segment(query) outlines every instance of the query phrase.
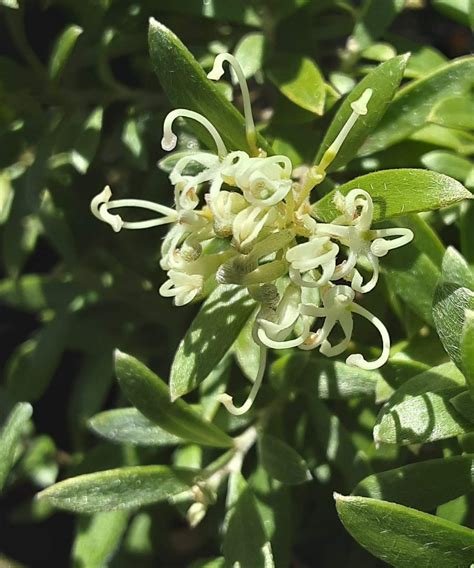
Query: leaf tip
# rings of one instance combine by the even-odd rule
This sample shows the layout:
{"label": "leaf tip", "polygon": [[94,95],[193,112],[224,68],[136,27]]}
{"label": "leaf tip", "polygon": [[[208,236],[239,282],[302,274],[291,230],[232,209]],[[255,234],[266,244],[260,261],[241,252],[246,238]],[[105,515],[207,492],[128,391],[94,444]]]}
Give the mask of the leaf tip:
{"label": "leaf tip", "polygon": [[402,61],[406,64],[411,56],[412,55],[411,52],[406,52],[406,53],[402,55]]}
{"label": "leaf tip", "polygon": [[116,348],[114,351],[114,360],[115,364],[119,363],[121,360],[125,359],[127,355],[123,352]]}
{"label": "leaf tip", "polygon": [[339,501],[343,501],[348,499],[350,497],[337,493],[339,492],[333,492],[333,497],[337,504]]}

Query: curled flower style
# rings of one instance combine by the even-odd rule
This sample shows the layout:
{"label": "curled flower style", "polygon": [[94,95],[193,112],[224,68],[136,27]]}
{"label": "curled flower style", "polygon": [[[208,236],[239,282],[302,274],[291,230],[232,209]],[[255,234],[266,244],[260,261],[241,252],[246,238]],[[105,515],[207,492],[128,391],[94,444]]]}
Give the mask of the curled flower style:
{"label": "curled flower style", "polygon": [[[381,321],[367,310],[354,302],[355,293],[350,287],[342,285],[335,285],[325,290],[322,295],[323,307],[318,307],[306,304],[301,307],[302,314],[318,318],[324,317],[324,325],[309,336],[305,342],[300,348],[308,350],[319,347],[322,354],[331,357],[341,354],[347,349],[351,340],[353,328],[353,321],[352,314],[357,313],[371,322],[379,330],[382,341],[382,352],[379,358],[371,362],[366,361],[361,354],[352,354],[346,360],[347,364],[370,370],[378,368],[387,362],[390,349],[390,339],[387,329]],[[340,325],[345,337],[336,345],[332,345],[328,338],[336,323]]]}
{"label": "curled flower style", "polygon": [[[379,263],[378,258],[386,255],[388,251],[406,244],[413,239],[413,233],[410,229],[402,228],[378,229],[370,229],[373,218],[373,202],[369,193],[359,188],[352,190],[344,197],[339,194],[335,195],[335,203],[343,214],[330,224],[317,224],[317,233],[337,240],[349,250],[347,260],[336,268],[331,279],[336,280],[343,278],[350,278],[352,287],[355,291],[366,293],[373,289],[378,281],[379,271]],[[370,263],[372,270],[372,276],[368,282],[363,285],[363,277],[355,266],[361,258],[366,258]],[[398,237],[392,240],[386,240],[385,237]]]}
{"label": "curled flower style", "polygon": [[[241,89],[248,149],[228,150],[221,135],[207,118],[191,110],[175,109],[164,120],[162,146],[166,150],[173,150],[179,140],[172,127],[177,118],[196,121],[207,130],[215,145],[215,152],[195,151],[179,158],[168,177],[174,190],[174,207],[137,199],[114,199],[108,186],[90,201],[92,214],[117,232],[123,229],[142,229],[170,225],[162,244],[160,265],[167,273],[167,280],[159,289],[160,294],[181,306],[202,298],[217,284],[243,286],[259,305],[253,326],[253,337],[260,350],[260,361],[257,375],[245,402],[237,408],[229,394],[220,395],[219,399],[232,414],[243,414],[250,409],[262,384],[269,349],[299,348],[305,350],[318,349],[323,356],[335,357],[351,347],[354,313],[364,317],[378,329],[382,342],[381,356],[369,362],[359,353],[348,355],[346,363],[366,369],[375,369],[386,363],[390,348],[389,332],[378,318],[355,302],[355,292],[366,293],[375,287],[379,274],[379,260],[390,251],[411,242],[414,233],[404,228],[373,228],[374,208],[370,193],[360,188],[353,189],[345,195],[337,191],[333,201],[340,214],[330,223],[320,223],[315,217],[310,201],[311,190],[324,180],[327,172],[357,121],[368,112],[373,90],[367,89],[351,105],[352,113],[335,138],[325,151],[319,164],[310,168],[305,175],[297,178],[289,158],[282,155],[268,156],[258,146],[248,86],[238,61],[230,53],[217,56],[208,78],[218,80],[224,72],[224,62],[232,67]],[[125,220],[117,211],[121,209],[140,209],[155,216],[145,220]],[[337,324],[342,330],[343,338],[334,345],[329,338]],[[371,277],[365,283],[359,267],[371,266]],[[338,283],[343,279],[351,285]]]}

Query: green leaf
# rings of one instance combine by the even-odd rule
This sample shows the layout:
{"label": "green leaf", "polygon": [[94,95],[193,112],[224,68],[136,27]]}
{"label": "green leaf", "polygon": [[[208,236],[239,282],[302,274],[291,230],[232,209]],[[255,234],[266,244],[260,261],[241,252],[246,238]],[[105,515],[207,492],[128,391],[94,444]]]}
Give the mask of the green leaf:
{"label": "green leaf", "polygon": [[437,172],[415,169],[395,169],[393,170],[384,170],[367,174],[342,185],[315,203],[313,207],[313,211],[317,218],[325,222],[330,222],[340,214],[334,203],[334,195],[336,190],[345,195],[354,188],[360,188],[366,190],[372,197],[374,204],[374,223],[386,219],[423,211],[433,210],[448,206],[467,198],[471,198],[472,194],[457,181]]}
{"label": "green leaf", "polygon": [[384,31],[388,28],[399,12],[401,12],[405,6],[405,0],[395,0],[388,3],[382,3],[378,0],[365,0],[358,20],[354,28],[351,39],[355,41],[355,49],[360,50],[366,48],[383,35]]}
{"label": "green leaf", "polygon": [[429,325],[433,325],[432,306],[434,296],[441,272],[440,268],[444,252],[444,248],[438,237],[427,223],[417,215],[400,218],[397,226],[410,228],[414,233],[414,241],[392,252],[383,258],[381,265],[383,272],[386,276],[385,280],[391,291],[417,315]]}
{"label": "green leaf", "polygon": [[360,150],[359,155],[367,155],[384,149],[406,138],[418,129],[422,127],[427,120],[433,106],[441,100],[451,96],[462,95],[470,90],[474,82],[474,57],[469,56],[457,59],[419,80],[414,81],[402,89],[396,96],[376,129],[365,143]]}
{"label": "green leaf", "polygon": [[19,472],[27,477],[36,485],[40,487],[47,487],[55,482],[59,471],[59,466],[57,460],[57,449],[52,438],[46,435],[41,435],[34,438],[28,445],[25,453],[18,466]]}
{"label": "green leaf", "polygon": [[465,391],[458,394],[451,399],[450,398],[450,402],[459,414],[469,422],[474,424],[474,401],[469,392]]}
{"label": "green leaf", "polygon": [[265,37],[263,33],[257,32],[252,32],[243,36],[238,43],[234,51],[234,55],[240,63],[245,77],[249,78],[255,75],[262,67],[265,45]]}
{"label": "green leaf", "polygon": [[72,301],[79,292],[70,280],[41,274],[27,274],[17,279],[7,279],[0,281],[0,298],[1,302],[18,309],[30,312],[37,312],[49,308],[54,308],[63,307]]}
{"label": "green leaf", "polygon": [[474,308],[474,292],[469,288],[474,288],[472,273],[462,257],[454,249],[449,248],[443,259],[442,276],[436,291],[433,306],[433,317],[438,334],[446,351],[455,364],[462,369],[460,340],[465,319],[465,310]]}
{"label": "green leaf", "polygon": [[305,392],[311,392],[321,399],[347,399],[355,397],[374,397],[377,382],[382,377],[378,371],[370,371],[347,365],[343,362],[322,358],[319,354],[309,353],[290,353],[281,357],[274,362],[270,369],[270,378],[276,389],[288,388],[301,389]]}
{"label": "green leaf", "polygon": [[461,358],[462,366],[466,380],[466,382],[470,390],[471,396],[474,401],[474,310],[467,310],[465,313],[465,320],[461,340]]}
{"label": "green leaf", "polygon": [[235,504],[230,512],[228,525],[224,538],[223,549],[226,568],[246,567],[259,568],[274,568],[274,562],[270,543],[267,538],[254,495],[246,483],[242,480],[243,488]]}
{"label": "green leaf", "polygon": [[37,497],[45,500],[57,508],[66,510],[76,513],[93,513],[125,509],[132,509],[163,501],[171,501],[176,495],[189,489],[192,484],[197,472],[192,470],[151,465],[126,467],[73,477],[60,482],[40,492]]}
{"label": "green leaf", "polygon": [[55,44],[49,62],[49,74],[51,79],[58,79],[62,72],[70,56],[79,37],[82,33],[83,29],[76,25],[70,25],[62,32]]}
{"label": "green leaf", "polygon": [[136,359],[117,350],[116,355],[116,372],[121,387],[125,395],[136,408],[149,419],[170,433],[189,441],[199,444],[221,447],[232,447],[232,439],[217,427],[201,418],[188,404],[181,400],[171,403],[169,387],[148,368]]}
{"label": "green leaf", "polygon": [[222,359],[233,344],[256,306],[254,301],[250,298],[245,289],[240,289],[234,286],[219,286],[205,301],[179,346],[172,365],[170,381],[171,400],[175,400],[197,387],[209,374]]}
{"label": "green leaf", "polygon": [[451,398],[465,389],[465,379],[458,369],[451,363],[445,363],[420,374],[410,379],[399,388],[380,412],[374,430],[374,442],[381,443],[404,445],[416,443],[426,443],[454,437],[474,429],[474,426],[457,413],[450,402]]}
{"label": "green leaf", "polygon": [[432,6],[440,12],[440,13],[457,22],[464,25],[470,26],[470,18],[469,14],[470,10],[470,0],[432,0]]}
{"label": "green leaf", "polygon": [[18,0],[0,0],[0,5],[3,6],[14,9],[19,9],[19,7]]}
{"label": "green leaf", "polygon": [[102,126],[103,112],[103,107],[96,107],[89,116],[84,124],[82,131],[74,142],[74,147],[71,152],[70,157],[71,163],[79,173],[84,174],[88,171],[90,165],[96,154],[98,148]]}
{"label": "green leaf", "polygon": [[31,417],[33,412],[32,406],[28,403],[17,403],[9,415],[0,433],[0,493],[4,486],[8,475],[15,462],[21,438],[25,430],[25,426]]}
{"label": "green leaf", "polygon": [[424,154],[421,158],[421,163],[428,169],[447,175],[464,183],[465,183],[470,173],[473,169],[472,163],[467,159],[452,152],[440,150],[435,150]]}
{"label": "green leaf", "polygon": [[324,112],[326,94],[326,87],[323,76],[313,60],[296,54],[282,53],[278,53],[269,65],[267,65],[266,70],[270,79],[274,83],[284,96],[300,107],[321,116]]}
{"label": "green leaf", "polygon": [[250,317],[238,336],[233,346],[233,351],[238,364],[243,373],[249,380],[254,381],[257,375],[260,359],[260,349],[258,344],[253,340],[252,331],[254,323],[254,317]]}
{"label": "green leaf", "polygon": [[474,455],[463,455],[425,461],[420,463],[409,464],[398,468],[371,475],[360,482],[351,493],[355,495],[393,502],[427,511],[433,510],[440,505],[472,491],[474,487]]}
{"label": "green leaf", "polygon": [[474,130],[474,100],[466,96],[467,97],[451,97],[441,100],[432,110],[428,118],[429,121],[442,126],[458,129],[469,129]]}
{"label": "green leaf", "polygon": [[81,516],[78,521],[77,534],[74,541],[72,552],[73,568],[82,568],[88,566],[93,567],[100,567],[109,565],[111,558],[117,550],[128,525],[129,513],[125,511],[111,511],[107,512],[98,513],[92,516]]}
{"label": "green leaf", "polygon": [[[221,93],[211,80],[207,79],[203,70],[191,54],[174,33],[163,25],[152,18],[149,27],[149,44],[152,63],[155,71],[167,96],[176,107],[186,108],[200,113],[210,120],[220,133],[230,149],[250,150],[245,133],[245,122],[243,117],[239,112]],[[259,134],[256,143],[266,151],[272,152],[268,144]]]}
{"label": "green leaf", "polygon": [[474,534],[472,530],[422,512],[400,505],[363,497],[346,497],[336,494],[336,507],[341,521],[350,534],[365,548],[374,555],[395,568],[409,568],[416,564],[417,568],[432,568],[441,564],[445,568],[469,567],[473,560]]}
{"label": "green leaf", "polygon": [[283,483],[293,485],[300,484],[313,479],[304,460],[294,449],[284,442],[273,436],[268,434],[262,434],[258,439],[258,447],[259,455],[262,465],[272,477]]}
{"label": "green leaf", "polygon": [[102,412],[89,419],[89,425],[90,429],[100,436],[114,443],[130,444],[146,446],[163,446],[174,445],[180,442],[180,438],[177,437],[164,430],[149,420],[135,408],[121,408]]}
{"label": "green leaf", "polygon": [[67,314],[59,314],[55,319],[48,323],[31,339],[20,345],[10,359],[7,371],[7,382],[8,390],[15,399],[22,400],[34,401],[39,399],[48,387],[60,362],[64,348],[71,317]]}
{"label": "green leaf", "polygon": [[330,171],[334,170],[350,161],[357,153],[360,147],[370,133],[377,125],[386,111],[402,79],[408,56],[402,55],[383,63],[362,79],[346,98],[340,107],[331,123],[321,144],[314,162],[319,163],[323,155],[352,114],[351,104],[359,98],[366,89],[370,88],[373,92],[368,107],[368,114],[358,119],[347,138],[338,154],[328,169]]}

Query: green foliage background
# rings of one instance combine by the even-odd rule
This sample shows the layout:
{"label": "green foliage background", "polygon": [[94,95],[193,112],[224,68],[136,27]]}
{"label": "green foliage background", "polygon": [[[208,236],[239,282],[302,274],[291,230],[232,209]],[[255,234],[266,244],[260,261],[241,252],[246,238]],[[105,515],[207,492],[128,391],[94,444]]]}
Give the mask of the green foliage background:
{"label": "green foliage background", "polygon": [[[0,219],[3,370],[0,389],[0,527],[2,566],[178,566],[305,567],[438,566],[458,568],[474,564],[474,515],[472,466],[474,457],[474,205],[466,199],[474,187],[474,61],[472,55],[473,0],[364,0],[188,0],[131,2],[127,0],[0,0]],[[334,217],[330,192],[338,185],[368,189],[385,206],[376,211],[376,221],[401,223],[415,231],[415,242],[384,260],[383,284],[371,294],[370,309],[386,322],[394,344],[388,365],[378,371],[364,371],[308,353],[274,353],[256,410],[241,418],[231,418],[214,401],[227,384],[243,398],[256,355],[245,324],[254,308],[247,300],[217,290],[203,308],[178,352],[178,346],[199,307],[176,308],[156,292],[164,277],[158,266],[162,230],[115,233],[90,215],[89,202],[107,182],[116,194],[172,204],[168,173],[173,161],[160,150],[163,117],[176,105],[206,112],[232,148],[246,144],[241,124],[229,101],[241,102],[228,77],[212,91],[199,78],[199,65],[209,72],[215,55],[226,50],[237,55],[248,76],[262,144],[289,156],[295,166],[312,164],[334,138],[351,100],[367,86],[374,87],[373,109],[351,136],[316,197],[315,212],[325,221]],[[242,473],[231,471],[207,497],[207,514],[195,529],[190,528],[186,516],[192,501],[176,497],[225,467],[238,451],[232,440],[256,422],[257,442],[246,449]],[[181,151],[207,144],[201,132],[182,125]],[[354,344],[367,353],[376,352],[377,338],[361,324]],[[165,28],[147,31],[150,16],[174,31],[183,44]],[[187,398],[170,403],[169,377],[174,398],[193,390]],[[85,474],[95,474],[57,485],[56,481]],[[219,310],[209,315],[212,300]]]}

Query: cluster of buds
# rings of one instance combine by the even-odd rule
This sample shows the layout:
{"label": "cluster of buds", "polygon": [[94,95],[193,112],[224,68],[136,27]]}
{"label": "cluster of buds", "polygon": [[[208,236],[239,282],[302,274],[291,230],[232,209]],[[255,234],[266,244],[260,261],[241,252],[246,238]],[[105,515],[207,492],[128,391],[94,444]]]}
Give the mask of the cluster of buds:
{"label": "cluster of buds", "polygon": [[[229,151],[217,130],[204,116],[186,109],[175,109],[165,118],[162,146],[167,151],[175,149],[177,138],[172,129],[174,120],[179,117],[195,120],[208,131],[216,146],[216,153],[198,151],[180,158],[168,177],[174,189],[174,208],[147,201],[134,199],[111,200],[111,189],[107,187],[91,201],[91,209],[94,215],[117,231],[124,229],[141,229],[167,224],[172,225],[162,244],[161,267],[167,271],[168,279],[159,290],[162,296],[173,297],[176,305],[181,306],[205,296],[217,283],[243,286],[260,305],[253,328],[253,336],[261,351],[259,371],[248,398],[242,406],[236,407],[228,394],[220,395],[220,400],[232,414],[242,414],[250,408],[259,390],[264,373],[268,348],[281,349],[296,347],[305,350],[317,349],[328,358],[339,355],[349,347],[353,329],[353,315],[357,314],[370,321],[379,331],[382,342],[382,353],[375,361],[367,361],[362,354],[350,354],[345,363],[367,369],[376,369],[387,361],[390,348],[390,337],[383,322],[355,302],[355,292],[366,293],[375,288],[379,275],[379,258],[412,240],[414,234],[406,228],[372,229],[373,205],[370,194],[362,189],[353,189],[346,195],[336,192],[334,203],[340,214],[332,223],[320,223],[314,218],[310,200],[311,190],[324,180],[328,166],[332,163],[356,121],[365,114],[373,92],[368,88],[352,105],[352,114],[317,166],[310,168],[302,181],[294,182],[292,162],[285,155],[268,156],[258,147],[248,88],[239,63],[230,54],[220,54],[216,59],[208,78],[217,81],[223,74],[223,63],[228,62],[233,67],[242,89],[247,139],[251,152]],[[113,210],[136,207],[157,213],[157,218],[141,221],[125,221]],[[329,340],[336,323],[341,327],[343,339],[334,344]],[[366,282],[358,267],[362,264],[372,272]]]}

